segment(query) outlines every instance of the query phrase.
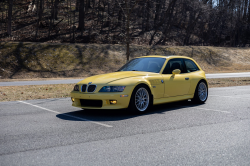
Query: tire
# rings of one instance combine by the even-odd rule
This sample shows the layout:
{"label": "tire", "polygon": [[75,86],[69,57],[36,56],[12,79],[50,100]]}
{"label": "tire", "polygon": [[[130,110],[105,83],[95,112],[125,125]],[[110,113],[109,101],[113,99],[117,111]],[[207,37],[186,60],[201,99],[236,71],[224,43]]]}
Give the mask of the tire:
{"label": "tire", "polygon": [[197,85],[195,92],[194,97],[193,99],[195,103],[202,104],[204,104],[206,101],[208,97],[208,90],[206,82],[202,80],[203,81],[200,81]]}
{"label": "tire", "polygon": [[128,108],[135,113],[139,113],[140,114],[145,112],[149,110],[152,104],[152,96],[149,89],[146,85],[138,85],[134,90],[131,97],[129,106]]}

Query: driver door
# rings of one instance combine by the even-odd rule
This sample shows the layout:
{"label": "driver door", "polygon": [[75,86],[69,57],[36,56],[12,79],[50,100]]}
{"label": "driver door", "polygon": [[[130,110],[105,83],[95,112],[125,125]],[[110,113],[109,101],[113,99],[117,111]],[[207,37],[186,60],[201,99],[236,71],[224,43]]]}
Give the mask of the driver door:
{"label": "driver door", "polygon": [[[189,75],[186,71],[185,65],[184,64],[183,59],[179,58],[174,58],[176,59],[170,59],[167,64],[162,74],[164,81],[165,86],[164,93],[164,97],[171,97],[182,96],[188,94],[190,86],[190,80]],[[172,74],[173,69],[174,70],[177,69],[181,70],[181,73],[179,74]]]}

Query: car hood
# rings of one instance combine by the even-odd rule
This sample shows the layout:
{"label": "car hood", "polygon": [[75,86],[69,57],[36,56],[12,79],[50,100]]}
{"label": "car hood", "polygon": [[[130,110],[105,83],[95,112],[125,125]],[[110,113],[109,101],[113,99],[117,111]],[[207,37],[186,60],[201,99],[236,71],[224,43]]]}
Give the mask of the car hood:
{"label": "car hood", "polygon": [[132,71],[119,71],[121,72],[116,72],[105,74],[93,76],[87,78],[77,83],[80,84],[89,84],[87,83],[92,82],[92,84],[105,84],[122,79],[134,77],[143,76],[155,75],[159,73],[146,72]]}

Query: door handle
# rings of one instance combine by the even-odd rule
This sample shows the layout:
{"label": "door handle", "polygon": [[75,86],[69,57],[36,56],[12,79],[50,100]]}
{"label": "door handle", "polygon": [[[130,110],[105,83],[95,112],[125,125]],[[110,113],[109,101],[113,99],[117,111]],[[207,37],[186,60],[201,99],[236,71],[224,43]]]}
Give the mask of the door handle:
{"label": "door handle", "polygon": [[187,78],[186,76],[185,80],[189,80],[188,76]]}

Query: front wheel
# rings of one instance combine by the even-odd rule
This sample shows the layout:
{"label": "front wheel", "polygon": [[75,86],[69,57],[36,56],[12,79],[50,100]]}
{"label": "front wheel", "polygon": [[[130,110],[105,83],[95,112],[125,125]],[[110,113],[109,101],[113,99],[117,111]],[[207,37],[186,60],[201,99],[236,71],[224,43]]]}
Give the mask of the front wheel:
{"label": "front wheel", "polygon": [[196,103],[200,103],[201,104],[205,103],[208,97],[208,90],[207,85],[204,81],[200,81],[197,86],[196,89],[195,93],[194,98],[193,98]]}
{"label": "front wheel", "polygon": [[135,112],[138,113],[142,113],[148,110],[151,105],[151,99],[149,91],[147,87],[143,85],[140,85],[136,87],[133,92],[130,100],[129,109],[130,109]]}

